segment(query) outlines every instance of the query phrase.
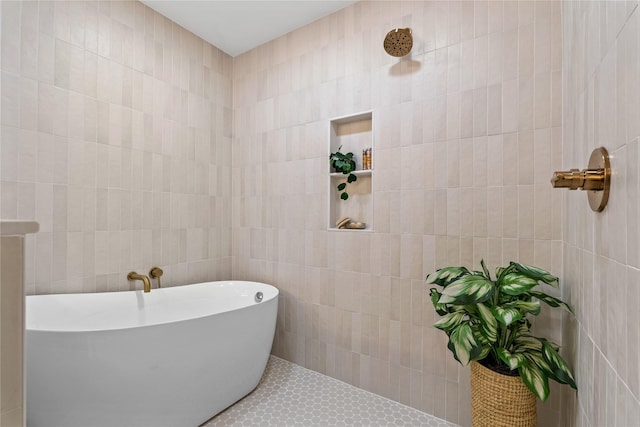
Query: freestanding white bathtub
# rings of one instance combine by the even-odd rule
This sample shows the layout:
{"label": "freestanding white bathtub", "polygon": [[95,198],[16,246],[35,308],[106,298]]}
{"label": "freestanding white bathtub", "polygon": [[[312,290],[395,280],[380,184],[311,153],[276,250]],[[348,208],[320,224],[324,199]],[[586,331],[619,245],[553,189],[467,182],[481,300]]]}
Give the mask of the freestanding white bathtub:
{"label": "freestanding white bathtub", "polygon": [[[107,427],[197,427],[256,388],[266,366],[274,337],[279,290],[272,286],[254,282],[228,281],[155,289],[144,295],[142,291],[106,293],[28,296],[26,300],[26,360],[27,426],[32,427],[102,426]],[[258,291],[264,296],[259,303]]]}

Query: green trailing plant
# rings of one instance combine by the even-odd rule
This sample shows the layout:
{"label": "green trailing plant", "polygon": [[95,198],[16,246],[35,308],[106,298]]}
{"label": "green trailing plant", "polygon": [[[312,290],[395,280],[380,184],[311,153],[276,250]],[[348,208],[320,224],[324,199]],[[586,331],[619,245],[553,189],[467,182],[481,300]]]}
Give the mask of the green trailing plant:
{"label": "green trailing plant", "polygon": [[357,176],[351,172],[356,171],[356,163],[353,157],[353,152],[343,153],[340,151],[342,147],[341,145],[336,152],[330,154],[331,165],[334,167],[335,171],[347,175],[347,181],[337,185],[337,191],[341,192],[340,197],[343,200],[348,200],[349,194],[345,190],[348,183],[356,182]]}
{"label": "green trailing plant", "polygon": [[558,288],[558,278],[539,268],[512,262],[506,268],[498,267],[493,281],[484,261],[480,261],[483,271],[470,271],[464,267],[451,267],[443,268],[427,276],[426,283],[443,287],[442,292],[432,287],[430,293],[431,299],[437,313],[443,317],[435,323],[435,327],[445,332],[449,338],[448,347],[458,362],[465,366],[471,361],[477,361],[495,371],[513,375],[519,374],[524,383],[533,394],[543,401],[549,396],[549,379],[577,388],[574,378],[567,364],[558,352],[559,346],[549,340],[531,335],[531,317],[540,314],[542,302],[554,308],[559,307],[573,313],[571,307],[561,300],[549,295],[538,288],[544,284]]}

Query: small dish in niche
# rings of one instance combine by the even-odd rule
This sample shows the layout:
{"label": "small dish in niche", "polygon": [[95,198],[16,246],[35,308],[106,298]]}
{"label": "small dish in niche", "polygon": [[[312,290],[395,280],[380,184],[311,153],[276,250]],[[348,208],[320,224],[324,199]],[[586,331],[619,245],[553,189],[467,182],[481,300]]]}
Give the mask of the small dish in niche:
{"label": "small dish in niche", "polygon": [[336,227],[339,229],[345,228],[350,222],[350,218],[348,217],[343,217],[336,222]]}
{"label": "small dish in niche", "polygon": [[359,222],[351,222],[346,225],[347,230],[348,229],[365,229],[366,225],[365,223]]}

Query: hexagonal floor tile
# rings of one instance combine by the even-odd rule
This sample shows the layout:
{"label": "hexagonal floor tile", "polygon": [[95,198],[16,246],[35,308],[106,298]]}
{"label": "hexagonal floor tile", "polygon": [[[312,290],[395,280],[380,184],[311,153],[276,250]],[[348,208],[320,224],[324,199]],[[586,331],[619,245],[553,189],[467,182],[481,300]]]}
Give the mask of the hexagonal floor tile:
{"label": "hexagonal floor tile", "polygon": [[407,426],[456,427],[456,425],[417,410],[368,392],[335,379],[297,365],[274,356],[271,356],[261,382],[253,392],[206,423],[201,427],[238,426],[349,426],[353,425],[372,426]]}

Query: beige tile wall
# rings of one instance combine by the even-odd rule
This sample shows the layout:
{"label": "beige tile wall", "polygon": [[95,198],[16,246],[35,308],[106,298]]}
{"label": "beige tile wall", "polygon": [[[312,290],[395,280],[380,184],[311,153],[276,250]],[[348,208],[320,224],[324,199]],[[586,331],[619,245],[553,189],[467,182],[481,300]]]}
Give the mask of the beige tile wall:
{"label": "beige tile wall", "polygon": [[565,426],[636,426],[640,418],[640,326],[635,314],[640,303],[640,231],[639,224],[640,156],[640,15],[637,0],[622,2],[563,2],[564,60],[564,117],[563,166],[568,167],[584,167],[593,148],[605,146],[612,155],[612,183],[610,203],[602,214],[596,214],[590,210],[584,195],[571,193],[563,194],[564,294],[568,296],[576,309],[577,319],[565,321],[564,336],[565,345],[570,348],[580,390],[576,398],[567,399]]}
{"label": "beige tile wall", "polygon": [[[576,367],[580,393],[558,393],[541,411],[541,424],[557,423],[560,407],[567,408],[562,425],[631,425],[639,414],[638,327],[626,317],[640,302],[638,200],[639,124],[639,30],[637,2],[565,2],[562,16],[556,2],[361,2],[241,56],[234,60],[137,2],[2,2],[0,217],[37,219],[42,233],[27,238],[27,285],[30,293],[129,289],[123,275],[131,269],[145,270],[155,263],[167,268],[167,285],[231,276],[231,228],[233,224],[233,276],[276,283],[283,293],[274,352],[295,362],[461,424],[469,424],[468,370],[459,368],[446,351],[444,337],[432,329],[433,316],[422,280],[429,271],[448,264],[476,265],[482,256],[493,266],[515,258],[561,273],[564,257],[563,292],[576,307],[577,319],[564,319],[564,340]],[[375,233],[365,234],[326,232],[328,119],[370,109],[375,110]],[[603,144],[612,151],[615,174],[611,204],[601,216],[591,213],[582,194],[552,191],[547,182],[551,172],[562,167],[582,167],[593,147]],[[389,28],[412,26],[416,42],[411,57],[399,61],[384,54],[380,43]],[[559,319],[546,317],[541,324],[560,341]],[[230,172],[232,121],[234,134],[233,176]],[[233,186],[233,217],[229,208]]]}
{"label": "beige tile wall", "polygon": [[2,1],[1,122],[0,215],[3,219],[22,218],[35,219],[40,223],[41,233],[27,238],[27,293],[87,292],[130,289],[125,275],[133,269],[144,274],[155,264],[165,268],[164,284],[169,286],[231,276],[231,168],[232,58],[136,1],[20,1]]}
{"label": "beige tile wall", "polygon": [[[559,2],[422,2],[376,1],[359,3],[255,49],[234,59],[233,232],[234,277],[275,283],[282,292],[274,352],[281,357],[454,422],[470,425],[468,371],[459,367],[446,348],[446,337],[432,328],[434,314],[423,281],[427,273],[446,265],[478,266],[482,257],[493,267],[514,260],[536,264],[559,275],[562,271],[561,193],[549,186],[550,174],[562,165],[561,10]],[[327,232],[328,123],[331,118],[373,109],[374,113],[374,233]],[[387,30],[412,26],[415,43],[411,56],[400,60],[387,56],[381,45]],[[563,395],[555,388],[552,400],[540,410],[541,425],[555,425]],[[561,318],[544,318],[539,326],[560,341]]]}

